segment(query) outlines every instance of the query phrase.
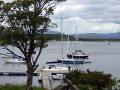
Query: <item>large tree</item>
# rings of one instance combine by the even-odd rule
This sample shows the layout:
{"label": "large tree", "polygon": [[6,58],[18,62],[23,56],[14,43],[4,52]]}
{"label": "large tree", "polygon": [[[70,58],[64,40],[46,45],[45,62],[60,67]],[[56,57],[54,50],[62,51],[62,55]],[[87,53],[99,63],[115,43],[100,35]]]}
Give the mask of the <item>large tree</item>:
{"label": "large tree", "polygon": [[[54,10],[56,6],[59,2],[66,1],[64,0],[14,0],[14,1],[7,3],[2,2],[4,1],[0,1],[0,45],[5,46],[8,50],[10,49],[6,47],[9,45],[10,45],[17,48],[21,51],[23,55],[22,56],[18,55],[21,57],[23,57],[26,62],[27,70],[27,90],[32,90],[32,84],[33,74],[36,69],[38,66],[37,62],[43,48],[47,46],[46,43],[46,39],[44,33],[45,32],[49,29],[47,28],[52,25],[49,16],[52,15]],[[37,49],[36,56],[33,60],[32,57],[33,53],[36,51]]]}

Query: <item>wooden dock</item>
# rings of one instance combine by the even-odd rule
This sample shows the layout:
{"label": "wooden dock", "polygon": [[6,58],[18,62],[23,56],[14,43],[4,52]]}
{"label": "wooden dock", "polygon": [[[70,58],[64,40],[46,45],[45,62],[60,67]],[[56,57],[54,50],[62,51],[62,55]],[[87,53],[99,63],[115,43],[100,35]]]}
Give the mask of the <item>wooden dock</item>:
{"label": "wooden dock", "polygon": [[[43,70],[39,70],[41,71],[38,73],[34,73],[33,76],[39,76],[39,73],[42,73],[41,74],[41,78],[43,87],[49,90],[51,90],[51,81],[50,83],[51,78],[51,74],[54,73],[67,73],[70,71],[67,69],[68,70],[64,69],[57,69],[59,70],[55,69],[41,69]],[[0,76],[26,76],[28,75],[24,72],[0,72]]]}
{"label": "wooden dock", "polygon": [[52,73],[68,73],[68,70],[58,70],[46,69],[42,69],[41,71],[41,75],[42,83],[43,87],[49,90],[51,90],[51,86],[50,79],[51,79],[50,76]]}

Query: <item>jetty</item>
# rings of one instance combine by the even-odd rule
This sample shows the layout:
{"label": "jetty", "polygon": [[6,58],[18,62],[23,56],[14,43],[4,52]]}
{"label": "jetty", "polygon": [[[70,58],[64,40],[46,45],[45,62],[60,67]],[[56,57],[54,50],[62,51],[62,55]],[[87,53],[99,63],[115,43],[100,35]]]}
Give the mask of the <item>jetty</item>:
{"label": "jetty", "polygon": [[69,70],[65,68],[61,68],[60,70],[60,68],[56,69],[52,68],[54,69],[45,68],[47,69],[41,69],[41,73],[40,71],[41,75],[41,78],[43,87],[49,90],[51,90],[51,82],[50,81],[51,79],[50,75],[53,73],[68,73],[69,71]]}
{"label": "jetty", "polygon": [[[51,74],[54,73],[62,73],[62,74],[70,72],[69,71],[69,69],[64,67],[57,67],[53,68],[50,68],[52,69],[48,68],[42,69],[38,72],[37,73],[33,73],[33,76],[37,76],[41,77],[42,86],[48,90],[51,90],[52,89],[51,82],[52,78],[51,80]],[[0,76],[27,76],[27,73],[25,72],[0,72]],[[41,75],[40,76],[40,74],[41,74]]]}

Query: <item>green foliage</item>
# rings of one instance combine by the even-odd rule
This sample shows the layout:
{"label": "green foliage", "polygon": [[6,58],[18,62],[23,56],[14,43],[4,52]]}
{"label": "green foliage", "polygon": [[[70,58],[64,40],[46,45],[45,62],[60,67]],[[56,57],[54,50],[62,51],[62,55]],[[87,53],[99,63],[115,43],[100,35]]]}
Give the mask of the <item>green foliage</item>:
{"label": "green foliage", "polygon": [[[45,32],[49,29],[48,28],[52,26],[54,24],[52,24],[50,19],[49,16],[53,14],[54,9],[59,2],[66,1],[64,0],[16,0],[10,3],[3,3],[3,1],[0,2],[0,33],[1,31],[0,38],[0,44],[4,46],[5,45],[11,45],[16,47],[20,49],[20,51],[25,52],[23,53],[24,55],[26,51],[27,53],[31,48],[31,52],[35,51],[33,50],[40,47],[41,48],[46,46],[46,39],[44,33]],[[39,40],[38,38],[39,36]],[[3,24],[4,23],[6,24]]]}
{"label": "green foliage", "polygon": [[[22,52],[24,60],[26,61],[27,69],[27,76],[28,74],[27,81],[27,90],[31,90],[32,88],[32,81],[33,73],[39,65],[37,63],[39,57],[42,51],[42,49],[46,47],[47,46],[46,43],[47,42],[46,37],[44,34],[52,24],[51,22],[50,15],[52,15],[55,8],[58,3],[63,1],[65,0],[15,0],[9,3],[5,3],[2,1],[0,1],[0,45],[7,47],[9,45],[10,45],[17,48]],[[32,56],[36,51],[38,51],[33,60]],[[9,49],[6,50],[10,51]]]}
{"label": "green foliage", "polygon": [[47,46],[46,43],[47,42],[46,35],[43,34],[46,32],[47,32],[49,27],[53,27],[55,24],[52,23],[50,18],[48,17],[51,15],[52,15],[54,10],[56,6],[59,2],[66,1],[64,0],[15,0],[9,3],[5,3],[2,1],[0,1],[0,45],[5,46],[10,45],[18,48],[23,54],[26,61],[28,61],[28,58],[32,58],[31,57],[33,53],[36,49],[39,50],[38,54],[35,60],[33,67],[35,67],[36,62],[41,52],[42,48],[46,47]]}
{"label": "green foliage", "polygon": [[73,84],[77,85],[78,88],[80,88],[80,90],[112,90],[112,88],[115,84],[115,80],[111,78],[113,77],[109,74],[105,74],[102,72],[94,71],[94,72],[87,70],[87,72],[76,70],[75,71],[71,71],[71,72],[65,75],[67,79],[69,79]]}
{"label": "green foliage", "polygon": [[[54,40],[61,41],[61,34],[46,34],[46,39],[49,40]],[[67,36],[65,35],[63,35],[63,40],[66,41],[67,41]],[[70,41],[75,40],[73,36],[69,36]]]}
{"label": "green foliage", "polygon": [[[0,85],[0,90],[26,90],[26,87],[25,86],[13,85]],[[37,87],[33,87],[33,90],[48,90],[46,89]]]}

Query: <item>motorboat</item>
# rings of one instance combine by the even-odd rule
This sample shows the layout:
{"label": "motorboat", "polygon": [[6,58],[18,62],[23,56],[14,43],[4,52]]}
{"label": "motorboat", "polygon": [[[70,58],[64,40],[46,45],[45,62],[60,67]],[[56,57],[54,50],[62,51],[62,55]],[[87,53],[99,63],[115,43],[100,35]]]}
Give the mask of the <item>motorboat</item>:
{"label": "motorboat", "polygon": [[49,67],[48,68],[44,68],[40,70],[39,77],[39,82],[42,82],[42,75],[45,75],[41,73],[45,72],[48,73],[49,73],[49,78],[53,79],[54,80],[59,80],[63,79],[64,75],[64,73],[68,73],[69,72],[69,68],[57,66],[55,65],[49,65]]}
{"label": "motorboat", "polygon": [[59,72],[67,72],[68,70],[68,68],[59,66],[53,65],[49,65],[49,67],[48,68],[44,68],[40,70],[43,71],[56,72],[56,73]]}
{"label": "motorboat", "polygon": [[26,62],[23,57],[17,55],[12,53],[5,53],[7,54],[2,54],[1,58],[2,58],[4,62],[5,60],[5,63],[26,63]]}
{"label": "motorboat", "polygon": [[5,63],[26,63],[26,61],[22,59],[18,58],[11,58],[9,59],[4,59]]}
{"label": "motorboat", "polygon": [[5,54],[1,53],[0,54],[1,56],[2,54],[1,58],[4,59],[5,59],[5,61],[17,62],[22,61],[23,62],[24,61],[25,62],[24,58],[22,56],[18,55],[11,50],[5,46],[3,49],[5,49],[9,52]]}
{"label": "motorboat", "polygon": [[70,58],[79,59],[88,59],[88,55],[83,52],[80,50],[76,50],[75,52],[67,54],[67,58],[72,59]]}
{"label": "motorboat", "polygon": [[13,54],[7,53],[5,54],[1,54],[1,58],[4,59],[8,59],[13,58]]}
{"label": "motorboat", "polygon": [[64,74],[62,73],[52,73],[51,76],[52,79],[55,80],[63,80],[64,78]]}

